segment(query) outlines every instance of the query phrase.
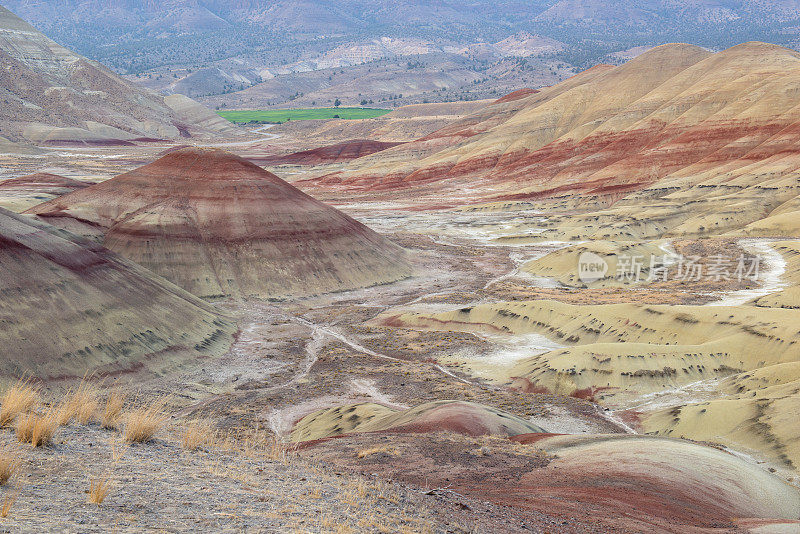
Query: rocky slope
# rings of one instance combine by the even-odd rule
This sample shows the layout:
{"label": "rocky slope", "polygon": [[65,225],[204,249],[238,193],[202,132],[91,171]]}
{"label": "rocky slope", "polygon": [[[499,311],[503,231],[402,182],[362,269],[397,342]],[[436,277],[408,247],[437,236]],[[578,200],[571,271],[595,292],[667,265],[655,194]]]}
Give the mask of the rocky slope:
{"label": "rocky slope", "polygon": [[410,270],[402,249],[346,215],[306,195],[274,175],[241,158],[220,150],[188,148],[171,152],[154,163],[83,190],[59,198],[28,210],[55,224],[97,236],[105,246],[161,275],[198,296],[275,297],[306,295],[385,283],[409,276]]}

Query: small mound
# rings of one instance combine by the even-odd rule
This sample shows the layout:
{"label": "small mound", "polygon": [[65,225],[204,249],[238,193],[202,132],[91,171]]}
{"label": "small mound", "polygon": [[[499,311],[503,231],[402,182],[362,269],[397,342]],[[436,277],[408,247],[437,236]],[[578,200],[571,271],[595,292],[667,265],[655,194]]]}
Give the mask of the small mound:
{"label": "small mound", "polygon": [[[678,440],[632,435],[586,435],[582,436],[553,436],[536,442],[535,446],[557,457],[550,466],[553,470],[546,477],[533,473],[522,478],[521,486],[549,485],[551,492],[577,495],[588,503],[609,505],[613,501],[638,514],[682,520],[688,523],[712,523],[716,520],[739,517],[743,518],[796,519],[800,503],[800,492],[755,465],[750,464],[727,452]],[[524,443],[527,437],[520,436],[514,439]]]}
{"label": "small mound", "polygon": [[495,435],[512,436],[521,434],[545,432],[541,428],[513,415],[485,406],[473,403],[460,401],[436,401],[403,411],[394,410],[384,406],[370,403],[339,407],[318,411],[307,416],[297,423],[291,435],[292,440],[298,442],[314,440],[351,433],[383,432],[410,433],[425,433],[441,431],[448,431],[471,436]]}
{"label": "small mound", "polygon": [[279,298],[351,289],[390,282],[409,276],[411,271],[402,249],[350,217],[316,200],[249,161],[221,150],[186,148],[170,152],[155,162],[107,181],[42,204],[28,211],[59,226],[94,236],[99,232],[106,247],[148,268],[200,297]]}
{"label": "small mound", "polygon": [[350,161],[386,150],[402,144],[398,142],[385,142],[366,140],[352,140],[328,146],[298,152],[290,154],[255,158],[248,158],[253,162],[266,165],[315,165]]}
{"label": "small mound", "polygon": [[614,286],[644,282],[657,276],[658,269],[662,268],[664,259],[668,254],[659,243],[617,242],[607,241],[592,241],[584,244],[569,246],[527,263],[522,268],[523,272],[536,276],[553,278],[565,286],[576,287],[597,287]]}
{"label": "small mound", "polygon": [[50,194],[55,195],[62,195],[80,189],[87,187],[92,184],[50,173],[36,173],[11,179],[0,182],[0,191],[20,190]]}
{"label": "small mound", "polygon": [[29,175],[11,179],[0,182],[0,206],[15,212],[21,212],[48,200],[87,187],[91,184],[70,178],[48,173],[37,173]]}

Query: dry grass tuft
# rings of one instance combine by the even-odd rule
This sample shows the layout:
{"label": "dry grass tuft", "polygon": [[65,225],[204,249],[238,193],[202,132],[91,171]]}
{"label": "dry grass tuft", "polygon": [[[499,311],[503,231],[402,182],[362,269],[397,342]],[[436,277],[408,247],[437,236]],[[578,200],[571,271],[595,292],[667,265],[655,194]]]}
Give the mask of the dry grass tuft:
{"label": "dry grass tuft", "polygon": [[19,415],[28,411],[39,402],[39,392],[31,383],[30,379],[21,379],[5,391],[0,402],[0,427],[9,427]]}
{"label": "dry grass tuft", "polygon": [[0,518],[7,518],[9,514],[12,507],[16,501],[19,494],[19,490],[10,495],[5,496],[3,500],[2,505],[0,505]]}
{"label": "dry grass tuft", "polygon": [[7,449],[0,449],[0,485],[5,485],[17,471],[20,465],[20,461],[14,456],[12,452]]}
{"label": "dry grass tuft", "polygon": [[188,422],[184,430],[182,437],[182,445],[184,449],[193,451],[214,443],[216,431],[212,423],[208,420],[201,419]]}
{"label": "dry grass tuft", "polygon": [[151,441],[169,417],[164,412],[167,402],[163,399],[157,399],[149,405],[135,409],[128,413],[125,417],[125,424],[123,432],[123,436],[126,441],[130,443],[143,443]]}
{"label": "dry grass tuft", "polygon": [[122,417],[122,413],[126,399],[125,393],[117,389],[113,389],[106,400],[105,406],[100,418],[101,426],[106,429],[115,429],[118,427]]}
{"label": "dry grass tuft", "polygon": [[81,424],[87,424],[95,418],[99,404],[98,398],[99,394],[98,390],[84,380],[74,392],[69,392],[58,408],[57,415],[59,426],[65,426],[73,419]]}
{"label": "dry grass tuft", "polygon": [[58,413],[51,408],[45,414],[33,413],[29,413],[23,414],[17,417],[16,428],[16,437],[21,442],[30,444],[34,447],[42,447],[51,444],[53,437],[59,426],[58,421]]}
{"label": "dry grass tuft", "polygon": [[111,483],[107,478],[102,478],[91,481],[87,502],[89,503],[98,505],[102,504],[110,491]]}
{"label": "dry grass tuft", "polygon": [[112,438],[108,441],[111,449],[111,456],[113,464],[115,465],[119,464],[129,449],[131,445],[123,439],[118,439]]}
{"label": "dry grass tuft", "polygon": [[396,449],[390,447],[384,446],[378,446],[371,448],[362,450],[357,453],[357,457],[360,459],[376,454],[397,455]]}

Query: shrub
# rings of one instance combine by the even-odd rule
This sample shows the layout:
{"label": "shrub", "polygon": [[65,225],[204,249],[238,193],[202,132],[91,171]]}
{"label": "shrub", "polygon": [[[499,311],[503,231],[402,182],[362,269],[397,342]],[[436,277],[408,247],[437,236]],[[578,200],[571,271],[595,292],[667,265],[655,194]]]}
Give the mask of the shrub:
{"label": "shrub", "polygon": [[94,480],[91,482],[87,500],[89,503],[98,505],[102,504],[109,492],[111,484],[108,479],[103,478]]}
{"label": "shrub", "polygon": [[20,464],[19,460],[9,451],[0,449],[0,485],[5,485],[18,469]]}
{"label": "shrub", "polygon": [[68,393],[64,401],[59,405],[58,412],[58,423],[62,426],[66,425],[73,419],[82,424],[88,424],[95,416],[99,405],[97,389],[83,381],[74,392]]}

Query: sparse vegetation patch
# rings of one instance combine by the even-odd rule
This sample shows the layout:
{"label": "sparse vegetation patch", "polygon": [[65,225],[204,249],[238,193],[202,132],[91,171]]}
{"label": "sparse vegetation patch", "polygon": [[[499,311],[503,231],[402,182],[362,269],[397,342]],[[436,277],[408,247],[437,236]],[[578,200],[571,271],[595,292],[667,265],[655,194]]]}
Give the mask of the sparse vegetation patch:
{"label": "sparse vegetation patch", "polygon": [[299,108],[297,109],[251,110],[218,111],[218,114],[229,121],[239,124],[247,124],[268,123],[279,124],[289,121],[331,119],[337,118],[346,120],[376,118],[392,111],[388,109],[362,108]]}

